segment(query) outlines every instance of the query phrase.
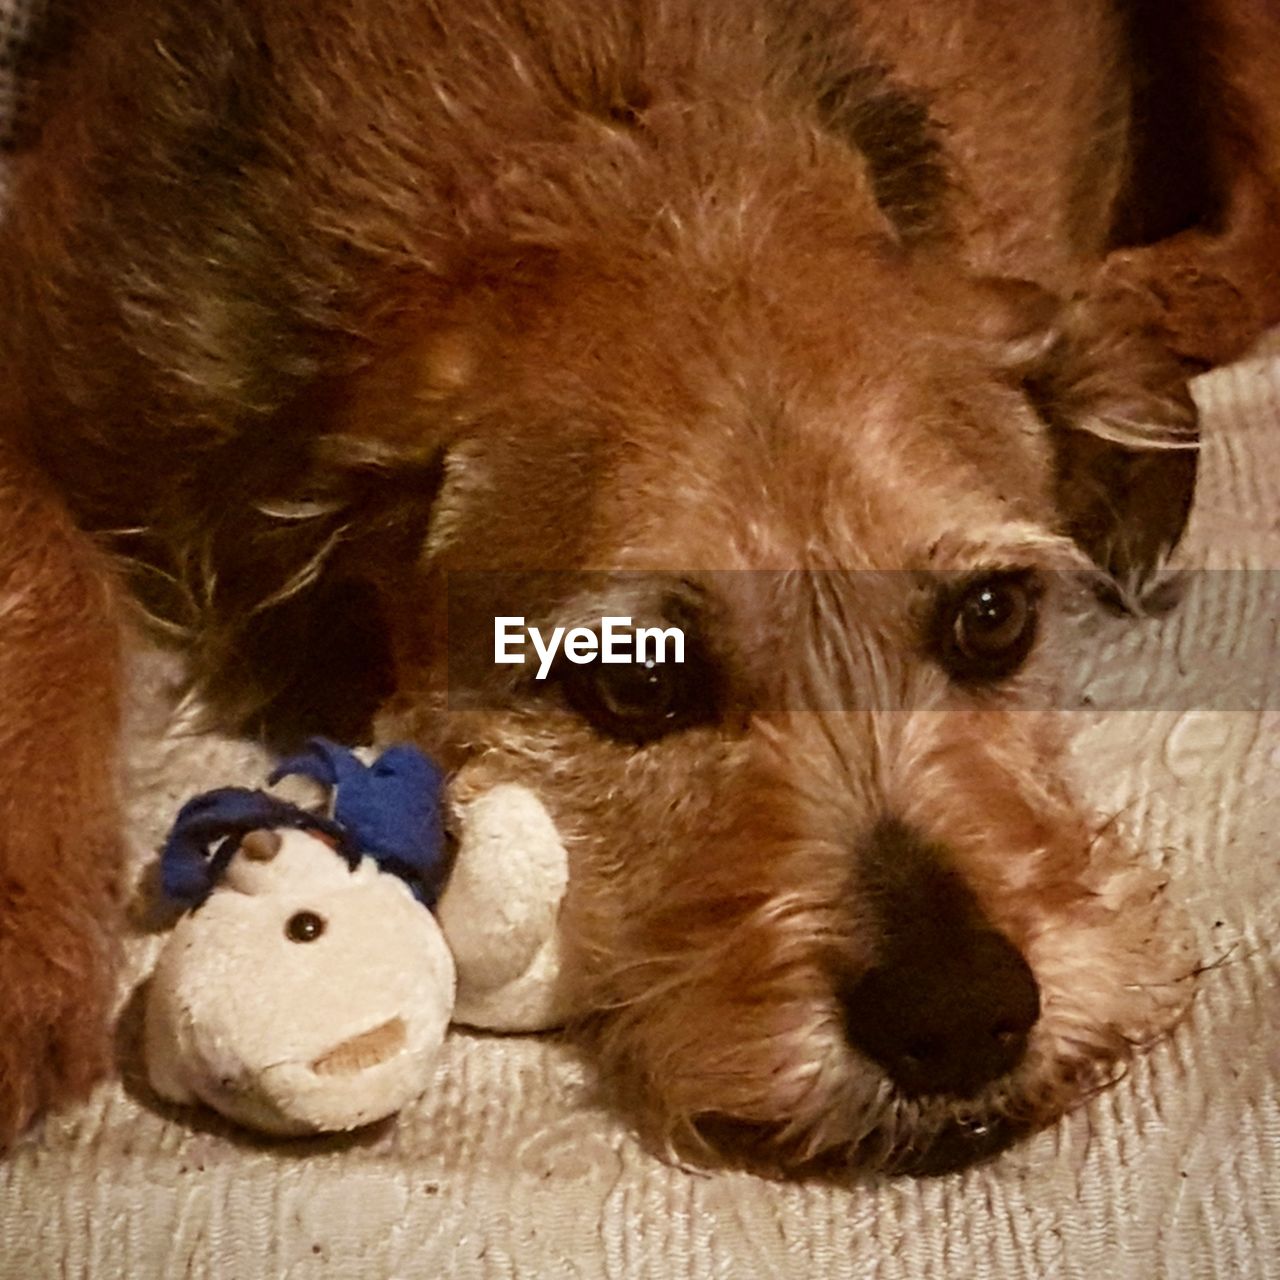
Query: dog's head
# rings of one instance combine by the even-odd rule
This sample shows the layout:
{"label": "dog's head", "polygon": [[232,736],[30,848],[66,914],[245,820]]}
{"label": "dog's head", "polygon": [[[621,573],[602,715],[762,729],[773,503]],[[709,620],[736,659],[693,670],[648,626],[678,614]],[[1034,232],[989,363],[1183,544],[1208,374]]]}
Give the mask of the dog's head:
{"label": "dog's head", "polygon": [[[829,1157],[905,1169],[938,1168],[978,1157],[1079,1100],[1180,1007],[1185,959],[1172,932],[1161,941],[1157,883],[1073,802],[1061,773],[1058,719],[1046,691],[1064,659],[1063,604],[1084,557],[1072,533],[1066,436],[1080,424],[1045,416],[1046,389],[1072,357],[1042,294],[922,266],[886,235],[848,233],[830,203],[775,194],[758,209],[705,211],[700,228],[676,212],[646,240],[605,239],[503,266],[445,306],[406,348],[369,403],[413,402],[422,421],[448,423],[437,492],[408,574],[391,573],[383,594],[396,654],[399,688],[385,726],[539,792],[571,847],[572,881],[563,920],[581,1007],[620,1091],[659,1138],[685,1154],[745,1140],[790,1164]],[[683,663],[572,663],[493,664],[494,620],[517,615],[544,634],[614,618],[683,633]],[[417,429],[398,413],[363,429],[395,448]],[[1091,549],[1135,546],[1102,536]]]}
{"label": "dog's head", "polygon": [[[407,468],[429,492],[394,483],[398,514],[363,515],[348,536],[377,587],[394,654],[397,686],[382,723],[494,781],[520,781],[539,793],[562,829],[573,865],[562,922],[579,1006],[620,1093],[654,1136],[683,1154],[748,1145],[791,1167],[825,1159],[924,1171],[975,1159],[1080,1100],[1181,1007],[1186,963],[1174,931],[1161,932],[1158,881],[1074,803],[1062,774],[1059,722],[1046,690],[1069,652],[1062,622],[1068,585],[1090,551],[1131,594],[1185,516],[1187,480],[1164,510],[1146,500],[1143,451],[1131,448],[1138,424],[1185,428],[1186,401],[1136,371],[1117,332],[1021,283],[972,279],[935,245],[917,245],[883,214],[864,169],[822,136],[748,146],[737,134],[738,168],[714,181],[678,170],[708,149],[659,147],[646,180],[613,192],[640,146],[619,126],[616,168],[563,177],[565,216],[550,229],[529,217],[524,241],[476,245],[448,288],[393,315],[387,349],[344,390],[328,444],[333,466],[367,478]],[[684,634],[684,661],[653,665],[557,660],[546,673],[492,662],[495,616],[520,616],[543,633],[616,619]]]}

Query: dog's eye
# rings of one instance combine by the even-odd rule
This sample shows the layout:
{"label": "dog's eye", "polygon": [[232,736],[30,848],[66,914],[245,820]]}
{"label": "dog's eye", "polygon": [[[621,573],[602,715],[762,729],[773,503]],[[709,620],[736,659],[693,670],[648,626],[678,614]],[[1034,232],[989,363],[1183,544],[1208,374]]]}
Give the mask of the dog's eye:
{"label": "dog's eye", "polygon": [[318,914],[307,909],[293,914],[286,923],[285,934],[290,941],[298,943],[306,943],[314,941],[322,935],[325,929],[325,920]]}
{"label": "dog's eye", "polygon": [[1035,638],[1037,623],[1036,592],[1029,574],[994,574],[971,583],[943,604],[937,630],[941,662],[950,675],[961,681],[987,681],[1000,679],[1012,674],[1028,656]]}
{"label": "dog's eye", "polygon": [[716,713],[715,679],[707,661],[688,654],[684,663],[648,661],[622,664],[593,663],[565,668],[562,677],[565,696],[571,707],[601,733],[619,740],[639,744],[654,740],[681,729],[712,720]]}

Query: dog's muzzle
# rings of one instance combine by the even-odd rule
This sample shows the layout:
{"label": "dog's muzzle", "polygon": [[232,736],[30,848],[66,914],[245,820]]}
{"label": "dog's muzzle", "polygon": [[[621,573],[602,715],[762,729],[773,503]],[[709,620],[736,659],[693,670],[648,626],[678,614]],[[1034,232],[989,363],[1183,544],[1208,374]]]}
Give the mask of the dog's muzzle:
{"label": "dog's muzzle", "polygon": [[886,821],[876,825],[860,875],[862,894],[870,900],[880,926],[876,960],[864,972],[847,976],[837,984],[847,1038],[855,1048],[882,1067],[902,1092],[912,1095],[940,1094],[969,1098],[1018,1066],[1040,1012],[1039,988],[1027,963],[1012,943],[985,920],[967,888],[931,847],[900,824]]}

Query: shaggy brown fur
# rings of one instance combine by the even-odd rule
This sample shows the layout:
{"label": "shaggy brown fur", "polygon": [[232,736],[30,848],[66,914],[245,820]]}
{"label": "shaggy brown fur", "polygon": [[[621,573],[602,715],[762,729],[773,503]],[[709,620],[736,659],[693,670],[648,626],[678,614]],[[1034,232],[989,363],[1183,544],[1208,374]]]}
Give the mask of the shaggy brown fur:
{"label": "shaggy brown fur", "polygon": [[114,755],[119,728],[116,693],[118,636],[106,566],[70,522],[46,481],[0,441],[0,684],[4,700],[0,729],[6,783],[0,790],[0,1019],[0,1136],[9,1138],[49,1103],[80,1092],[108,1066],[108,1014],[114,994],[113,970],[120,923],[115,894],[120,847]]}
{"label": "shaggy brown fur", "polygon": [[[111,0],[96,8],[0,236],[0,364],[5,372],[0,670],[4,677],[0,860],[0,1141],[99,1070],[109,972],[114,619],[101,561],[66,513],[117,557],[149,615],[189,645],[195,675],[231,721],[285,735],[318,726],[354,736],[379,707],[383,733],[410,733],[463,768],[464,788],[517,777],[542,794],[567,836],[573,867],[564,923],[582,1026],[645,1132],[687,1155],[738,1146],[793,1168],[820,1159],[927,1170],[975,1159],[1080,1100],[1183,1007],[1188,961],[1149,872],[1088,820],[1061,780],[1059,726],[1022,703],[1061,659],[1059,573],[1091,555],[1119,601],[1137,608],[1184,523],[1195,475],[1189,371],[1231,356],[1280,312],[1280,18],[1264,0],[1085,0],[594,0],[313,0]],[[557,623],[614,611],[691,619],[703,674],[656,730],[626,719],[605,679],[466,711],[448,709],[448,585],[476,569],[599,570],[613,577],[564,579],[530,609]],[[1021,671],[966,681],[941,658],[967,590],[992,580],[1037,599],[1041,633]],[[906,1032],[898,1011],[948,1005],[971,1021]],[[460,597],[453,624],[483,630],[491,618]]]}

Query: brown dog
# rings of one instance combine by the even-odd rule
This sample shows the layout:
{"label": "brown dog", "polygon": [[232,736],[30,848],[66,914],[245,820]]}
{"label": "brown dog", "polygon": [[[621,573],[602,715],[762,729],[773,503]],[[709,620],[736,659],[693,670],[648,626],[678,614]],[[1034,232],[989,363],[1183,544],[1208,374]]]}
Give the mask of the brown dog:
{"label": "brown dog", "polygon": [[[646,1133],[684,1154],[745,1149],[787,1167],[823,1160],[927,1171],[979,1158],[1083,1098],[1184,1006],[1189,965],[1179,932],[1160,915],[1156,880],[1069,797],[1053,716],[1026,703],[1063,656],[1060,574],[1092,556],[1120,601],[1136,607],[1183,527],[1195,472],[1188,372],[1233,355],[1280,312],[1280,22],[1270,0],[879,0],[313,0],[114,0],[87,22],[0,236],[0,974],[0,1143],[103,1069],[112,970],[117,630],[114,557],[150,615],[184,638],[207,697],[242,727],[357,735],[380,708],[382,733],[414,736],[480,780],[521,779],[539,791],[568,838],[573,870],[563,919],[583,1028]],[[445,641],[493,623],[479,570],[519,571],[529,613],[556,626],[617,613],[685,628],[686,663],[652,670],[592,665],[458,706]]]}

